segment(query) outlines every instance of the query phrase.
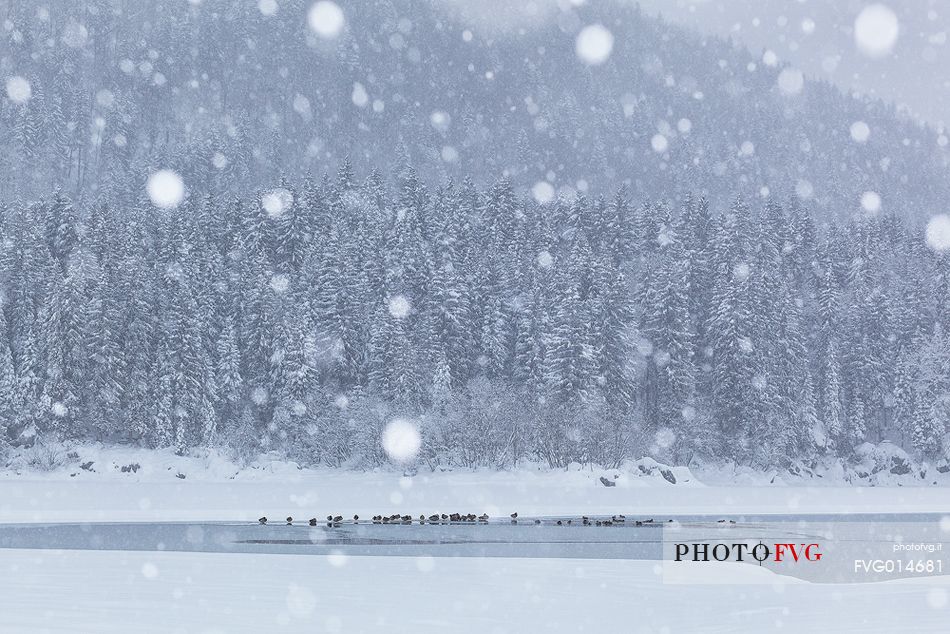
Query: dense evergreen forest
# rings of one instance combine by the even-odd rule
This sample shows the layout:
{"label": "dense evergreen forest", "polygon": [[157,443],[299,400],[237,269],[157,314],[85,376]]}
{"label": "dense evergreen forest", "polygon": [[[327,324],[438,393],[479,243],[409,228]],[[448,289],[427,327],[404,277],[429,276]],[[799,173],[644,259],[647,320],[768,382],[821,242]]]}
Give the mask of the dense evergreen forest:
{"label": "dense evergreen forest", "polygon": [[625,188],[604,197],[559,198],[544,204],[519,196],[509,179],[481,189],[469,180],[427,186],[412,169],[360,178],[346,161],[333,178],[281,181],[251,197],[212,196],[193,189],[181,204],[161,210],[145,197],[131,205],[75,204],[60,193],[38,203],[11,203],[0,209],[0,426],[8,443],[34,435],[129,442],[160,447],[225,446],[246,455],[274,449],[308,464],[371,466],[387,461],[379,441],[381,428],[396,416],[417,423],[424,441],[419,463],[502,467],[533,459],[559,467],[575,461],[609,465],[644,454],[681,463],[705,456],[762,466],[850,453],[860,442],[890,439],[923,456],[941,453],[950,391],[950,258],[927,247],[922,230],[882,211],[836,225],[817,224],[800,200],[737,200],[730,208],[713,209],[699,196],[672,203],[642,201]]}

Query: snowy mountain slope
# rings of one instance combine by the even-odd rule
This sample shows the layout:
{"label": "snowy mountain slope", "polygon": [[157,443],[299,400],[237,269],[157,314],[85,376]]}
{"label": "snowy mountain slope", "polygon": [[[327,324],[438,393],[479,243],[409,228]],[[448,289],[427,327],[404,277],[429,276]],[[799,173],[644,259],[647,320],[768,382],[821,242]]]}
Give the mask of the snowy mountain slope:
{"label": "snowy mountain slope", "polygon": [[[0,101],[0,193],[4,198],[48,192],[55,185],[90,195],[140,188],[150,166],[171,163],[194,186],[232,190],[259,187],[282,174],[333,171],[344,156],[387,171],[409,159],[428,180],[474,175],[486,183],[508,173],[522,189],[547,179],[563,194],[591,188],[604,192],[627,182],[638,199],[666,198],[688,191],[707,194],[714,203],[726,203],[738,193],[755,198],[767,189],[804,198],[817,209],[843,218],[859,212],[862,192],[879,192],[885,207],[921,219],[941,210],[950,190],[945,175],[950,157],[943,134],[897,118],[889,106],[847,97],[829,85],[805,79],[767,54],[751,53],[720,40],[698,36],[644,15],[627,2],[561,3],[497,29],[456,10],[457,3],[398,0],[341,3],[345,22],[339,36],[328,40],[308,27],[309,0],[288,0],[263,13],[255,2],[204,0],[184,8],[163,3],[58,2],[41,11],[29,3],[6,3],[0,10],[6,28],[0,32],[0,68],[30,81],[33,95],[26,104]],[[612,35],[612,48],[603,64],[590,64],[576,54],[576,40],[583,27],[600,24]]]}

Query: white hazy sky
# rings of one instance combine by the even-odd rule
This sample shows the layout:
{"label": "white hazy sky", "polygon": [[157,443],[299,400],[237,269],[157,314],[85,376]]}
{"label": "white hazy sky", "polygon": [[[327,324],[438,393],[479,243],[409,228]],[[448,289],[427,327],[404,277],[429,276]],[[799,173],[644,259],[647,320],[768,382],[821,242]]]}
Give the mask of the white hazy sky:
{"label": "white hazy sky", "polygon": [[[646,13],[661,14],[668,20],[700,32],[730,37],[756,53],[772,50],[781,62],[793,65],[810,77],[829,80],[843,89],[882,98],[939,128],[950,121],[950,0],[628,0],[639,3]],[[480,28],[510,30],[514,27],[529,27],[540,20],[557,19],[567,33],[582,27],[581,20],[567,18],[567,13],[583,5],[581,15],[588,14],[601,0],[430,0],[439,6],[458,12]],[[896,14],[899,28],[896,44],[888,54],[873,59],[860,51],[855,42],[854,22],[864,8],[876,4],[883,5]]]}
{"label": "white hazy sky", "polygon": [[[863,0],[640,0],[641,7],[649,13],[660,13],[668,20],[703,32],[729,36],[756,52],[773,51],[780,60],[800,68],[807,76],[826,79],[845,89],[880,97],[937,126],[950,122],[950,0],[885,0],[878,2]],[[855,45],[854,21],[864,8],[874,4],[883,4],[898,17],[899,29],[896,43],[890,53],[877,58],[868,57]]]}

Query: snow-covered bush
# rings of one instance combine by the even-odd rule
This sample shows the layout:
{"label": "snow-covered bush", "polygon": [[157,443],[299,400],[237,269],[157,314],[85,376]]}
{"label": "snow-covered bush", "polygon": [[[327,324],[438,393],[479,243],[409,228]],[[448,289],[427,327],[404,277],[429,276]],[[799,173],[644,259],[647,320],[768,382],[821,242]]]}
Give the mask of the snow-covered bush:
{"label": "snow-covered bush", "polygon": [[31,447],[25,449],[21,456],[26,467],[33,470],[48,472],[64,467],[68,462],[67,451],[62,442],[55,436],[42,437]]}

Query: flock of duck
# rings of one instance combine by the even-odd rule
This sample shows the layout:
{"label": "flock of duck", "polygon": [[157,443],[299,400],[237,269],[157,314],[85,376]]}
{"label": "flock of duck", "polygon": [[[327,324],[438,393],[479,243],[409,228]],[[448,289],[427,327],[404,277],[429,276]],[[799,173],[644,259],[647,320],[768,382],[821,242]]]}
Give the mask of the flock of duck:
{"label": "flock of duck", "polygon": [[[486,513],[479,515],[454,513],[448,514],[442,513],[429,515],[421,514],[416,518],[410,515],[397,514],[389,515],[374,515],[371,520],[371,524],[394,524],[398,525],[425,524],[469,524],[488,523],[491,517]],[[585,526],[602,526],[627,525],[627,517],[621,514],[599,519],[586,516],[575,518],[543,520],[537,517],[526,521],[537,525],[546,524],[560,526],[580,525]],[[332,527],[344,524],[360,524],[360,515],[353,515],[352,519],[346,519],[341,515],[327,515],[325,524]],[[647,526],[656,524],[653,518],[630,521],[635,526]],[[510,513],[510,524],[519,524],[518,512]],[[321,522],[314,516],[308,520],[309,526],[316,526]],[[270,520],[265,515],[257,521],[262,525],[267,525]],[[286,525],[294,525],[294,519],[291,515],[285,519]],[[721,524],[728,522],[723,519],[717,522]],[[735,524],[735,520],[727,520],[731,524]],[[674,522],[670,518],[667,522]]]}

